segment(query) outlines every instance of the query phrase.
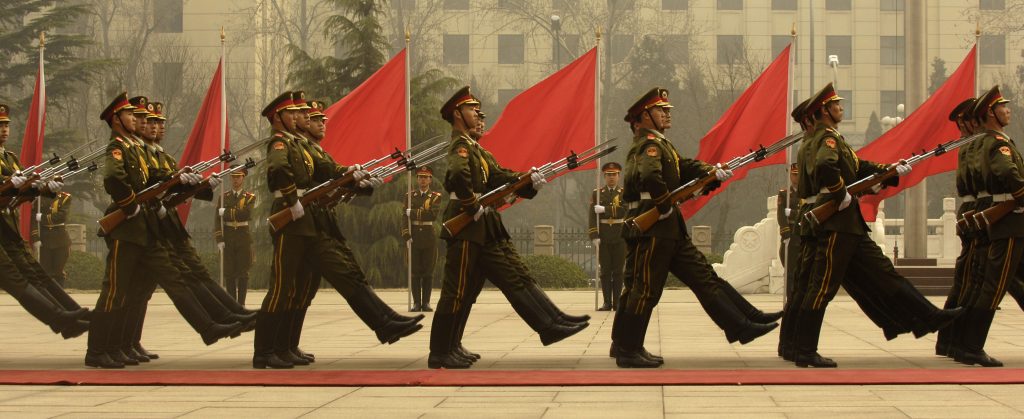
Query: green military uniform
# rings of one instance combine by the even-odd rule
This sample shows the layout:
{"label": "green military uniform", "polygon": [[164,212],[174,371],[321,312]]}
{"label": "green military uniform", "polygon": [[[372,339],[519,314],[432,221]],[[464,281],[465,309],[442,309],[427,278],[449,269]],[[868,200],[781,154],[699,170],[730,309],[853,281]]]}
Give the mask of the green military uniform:
{"label": "green military uniform", "polygon": [[39,261],[48,275],[59,283],[61,287],[65,286],[67,275],[64,269],[70,254],[71,241],[65,226],[70,211],[72,198],[70,193],[61,192],[55,197],[41,197],[38,212],[40,220],[32,219],[32,243],[39,242]]}
{"label": "green military uniform", "polygon": [[[427,191],[415,190],[407,193],[407,200],[409,213],[407,224],[403,225],[402,236],[411,241],[411,257],[412,283],[411,290],[413,297],[413,311],[433,311],[430,307],[430,297],[433,286],[433,273],[437,257],[437,234],[433,228],[441,207],[442,193],[435,191],[431,191],[428,186]],[[426,167],[418,171],[418,176],[432,176],[432,171]]]}
{"label": "green military uniform", "polygon": [[224,265],[224,280],[228,293],[237,300],[240,304],[244,305],[247,291],[248,277],[253,258],[253,249],[249,223],[251,219],[251,213],[256,203],[256,194],[244,190],[233,190],[225,192],[218,203],[217,208],[224,208],[224,216],[216,216],[214,221],[215,231],[215,240],[219,243],[224,243],[223,257]]}
{"label": "green military uniform", "polygon": [[[590,207],[588,212],[589,236],[591,240],[599,239],[599,252],[600,278],[604,305],[600,308],[605,310],[617,307],[618,299],[622,292],[623,274],[626,252],[626,243],[622,236],[622,232],[626,210],[622,196],[623,189],[619,187],[611,187],[605,186],[592,192]],[[604,206],[604,213],[597,215],[594,210],[596,205]],[[605,173],[609,170],[620,171],[616,162],[614,166],[607,166]]]}

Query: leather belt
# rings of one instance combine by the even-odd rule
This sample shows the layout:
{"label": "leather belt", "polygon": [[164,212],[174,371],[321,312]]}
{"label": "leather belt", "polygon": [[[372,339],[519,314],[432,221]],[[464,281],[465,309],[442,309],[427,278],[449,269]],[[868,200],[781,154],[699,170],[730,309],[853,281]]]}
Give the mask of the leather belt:
{"label": "leather belt", "polygon": [[[298,198],[304,196],[306,189],[296,189],[297,194]],[[273,196],[276,198],[281,198],[284,196],[279,190],[275,191],[274,190]]]}
{"label": "leather belt", "polygon": [[1012,195],[1009,193],[1005,193],[1001,194],[998,194],[992,195],[992,198],[993,202],[1000,202],[1012,200],[1014,199]]}
{"label": "leather belt", "polygon": [[624,221],[623,217],[618,219],[604,219],[600,220],[601,223],[611,225],[620,224],[624,222]]}
{"label": "leather belt", "polygon": [[976,201],[976,197],[972,195],[966,195],[960,197],[964,203],[974,202]]}
{"label": "leather belt", "polygon": [[415,226],[433,226],[433,222],[423,221],[412,221],[412,225]]}
{"label": "leather belt", "polygon": [[[455,192],[451,192],[450,195],[450,199],[451,199],[455,200],[460,199]],[[473,193],[474,197],[478,198],[481,194],[477,193]]]}
{"label": "leather belt", "polygon": [[246,227],[250,226],[248,221],[244,221],[242,222],[225,222],[224,224],[225,226],[235,228]]}

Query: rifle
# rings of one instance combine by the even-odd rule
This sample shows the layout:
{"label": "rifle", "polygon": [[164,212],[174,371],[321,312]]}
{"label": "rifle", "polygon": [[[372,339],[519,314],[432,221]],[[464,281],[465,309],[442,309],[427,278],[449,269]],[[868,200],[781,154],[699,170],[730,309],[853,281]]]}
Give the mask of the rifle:
{"label": "rifle", "polygon": [[[991,236],[992,232],[992,226],[1009,214],[1017,209],[1018,205],[1015,199],[1010,199],[1005,201],[999,202],[982,211],[971,214],[973,216],[969,220],[973,219],[975,228],[979,230],[985,229]],[[963,214],[966,218],[967,213]]]}
{"label": "rifle", "polygon": [[[54,156],[50,159],[24,169],[20,171],[23,174],[29,174],[27,177],[27,181],[18,190],[17,195],[26,192],[33,180],[37,180],[39,178],[32,178],[36,175],[33,172],[46,164],[55,165],[61,161],[61,159],[58,155],[54,154]],[[15,188],[15,187],[11,179],[9,179],[0,186],[0,194],[6,193]]]}
{"label": "rifle", "polygon": [[[40,186],[32,188],[36,191],[29,191],[23,194],[11,196],[0,197],[0,206],[5,205],[9,208],[13,209],[16,208],[23,203],[31,201],[41,194]],[[60,176],[53,177],[52,179],[63,182],[65,180],[83,172],[95,172],[99,167],[95,162],[88,166],[77,169]],[[35,182],[45,182],[45,180],[38,180]]]}
{"label": "rifle", "polygon": [[966,233],[980,229],[979,227],[975,222],[974,216],[978,212],[975,210],[969,210],[964,212],[958,220],[956,225],[958,230],[962,233]]}
{"label": "rifle", "polygon": [[[158,183],[144,189],[136,195],[135,202],[141,205],[149,202],[165,193],[171,188],[180,184],[180,176],[185,173],[200,173],[211,168],[218,163],[232,161],[235,157],[229,151],[225,150],[223,154],[213,159],[198,163],[192,166],[184,168],[173,174],[170,179]],[[104,216],[98,221],[102,232],[107,235],[128,218],[128,214],[121,207]]]}
{"label": "rifle", "polygon": [[220,173],[215,173],[211,175],[198,184],[185,191],[179,192],[166,197],[162,200],[162,204],[167,208],[173,208],[185,202],[201,191],[210,188],[210,178],[216,177],[220,179],[227,175],[241,170],[253,168],[264,159],[262,159],[258,162],[249,157],[244,164],[226,169]]}
{"label": "rifle", "polygon": [[[722,170],[735,170],[747,165],[760,161],[785,149],[799,141],[804,133],[796,133],[783,138],[766,148],[762,145],[756,150],[751,150],[748,154],[736,157],[720,166]],[[717,181],[716,172],[719,167],[715,167],[703,176],[692,180],[671,191],[668,198],[673,206],[685,201],[696,197],[713,182]],[[646,232],[659,220],[660,214],[657,208],[652,208],[625,222],[630,228],[634,228],[641,232]]]}
{"label": "rifle", "polygon": [[[912,166],[930,158],[944,154],[949,151],[954,150],[984,136],[984,134],[975,134],[970,136],[966,136],[937,145],[934,149],[917,154],[903,161]],[[852,195],[860,195],[868,192],[885,181],[898,175],[894,165],[883,172],[878,172],[857,181],[847,187],[847,191]],[[814,226],[819,226],[838,211],[838,204],[833,200],[821,204],[804,214],[805,219]]]}
{"label": "rifle", "polygon": [[[419,155],[408,159],[405,164],[400,166],[392,165],[375,169],[370,172],[371,177],[378,177],[385,180],[385,184],[396,175],[404,171],[410,172],[415,170],[420,167],[425,167],[447,156],[447,154],[442,152],[430,157],[430,154],[437,152],[429,149]],[[356,196],[355,192],[349,189],[339,189],[333,190],[316,202],[317,205],[330,208],[341,202],[348,202]],[[437,150],[443,150],[443,147]]]}
{"label": "rifle", "polygon": [[[571,151],[569,155],[559,160],[547,163],[536,170],[546,179],[565,171],[572,170],[582,165],[616,151],[617,146],[609,144],[617,140],[613,138],[578,154]],[[508,196],[532,183],[532,172],[528,172],[521,175],[515,180],[498,187],[480,196],[477,202],[483,207],[493,207],[503,203]],[[473,214],[465,211],[444,222],[443,226],[448,233],[453,236],[457,234],[474,221]]]}

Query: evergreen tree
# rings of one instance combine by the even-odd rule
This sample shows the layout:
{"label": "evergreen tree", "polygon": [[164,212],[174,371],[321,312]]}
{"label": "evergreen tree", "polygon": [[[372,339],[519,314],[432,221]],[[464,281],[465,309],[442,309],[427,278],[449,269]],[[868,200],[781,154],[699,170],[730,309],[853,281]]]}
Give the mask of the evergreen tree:
{"label": "evergreen tree", "polygon": [[930,83],[929,88],[929,94],[935,93],[943,84],[947,79],[945,61],[938,57],[935,57],[931,63],[932,71],[929,78]]}
{"label": "evergreen tree", "polygon": [[876,112],[872,111],[867,128],[865,132],[865,144],[869,144],[876,139],[882,135],[882,127],[879,119]]}

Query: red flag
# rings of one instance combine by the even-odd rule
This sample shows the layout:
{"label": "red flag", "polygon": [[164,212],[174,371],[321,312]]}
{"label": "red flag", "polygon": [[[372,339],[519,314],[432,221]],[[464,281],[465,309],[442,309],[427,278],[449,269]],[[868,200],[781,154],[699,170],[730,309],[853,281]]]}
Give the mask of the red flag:
{"label": "red flag", "polygon": [[334,156],[340,158],[342,164],[362,163],[399,149],[405,149],[407,128],[405,124],[407,111],[405,95],[407,51],[403,49],[387,63],[346,96],[326,109],[327,127],[326,134],[321,143],[325,151]]}
{"label": "red flag", "polygon": [[[223,62],[223,57],[218,66],[199,111],[192,130],[188,138],[182,155],[178,162],[180,167],[189,166],[216,157],[221,153],[221,134],[223,129],[224,134],[225,148],[230,148],[227,122],[222,113],[224,105]],[[186,223],[190,212],[190,202],[180,206],[178,210],[182,223]],[[207,172],[212,171],[219,167],[215,167]]]}
{"label": "red flag", "polygon": [[[510,101],[493,127],[485,136],[483,140],[485,146],[503,166],[512,170],[524,171],[536,166],[565,157],[570,150],[579,152],[595,146],[595,85],[597,52],[594,48],[562,69],[521,93]],[[597,163],[592,163],[585,168],[595,168]]]}
{"label": "red flag", "polygon": [[[35,165],[41,162],[45,129],[46,109],[46,93],[43,54],[41,48],[39,59],[39,67],[35,84],[34,91],[26,124],[26,128],[20,155],[20,162],[23,167]],[[32,202],[22,204],[19,217],[19,226],[22,237],[27,239],[30,237],[31,221],[34,216],[32,212]]]}
{"label": "red flag", "polygon": [[[789,78],[790,47],[786,47],[753,83],[744,92],[701,140],[696,159],[712,164],[724,162],[744,154],[762,145],[767,146],[785,137],[788,122],[787,101]],[[778,153],[760,162],[754,163],[734,171],[734,175],[726,184],[743,179],[751,168],[785,163],[785,153]],[[724,185],[709,194],[687,202],[682,205],[682,212],[685,218],[691,217],[703,207],[716,194],[725,189]]]}
{"label": "red flag", "polygon": [[[870,144],[857,151],[858,157],[878,163],[893,163],[923,149],[932,149],[941,142],[945,142],[960,137],[960,133],[954,122],[948,120],[949,112],[963,100],[975,96],[976,48],[972,48],[958,68],[936,92],[902,122],[885,133]],[[917,184],[929,175],[955,170],[957,165],[957,153],[952,152],[923,161],[916,165],[911,173],[900,178],[899,186],[885,188],[876,195],[870,195],[859,199],[860,210],[866,221],[875,221],[879,202]]]}

